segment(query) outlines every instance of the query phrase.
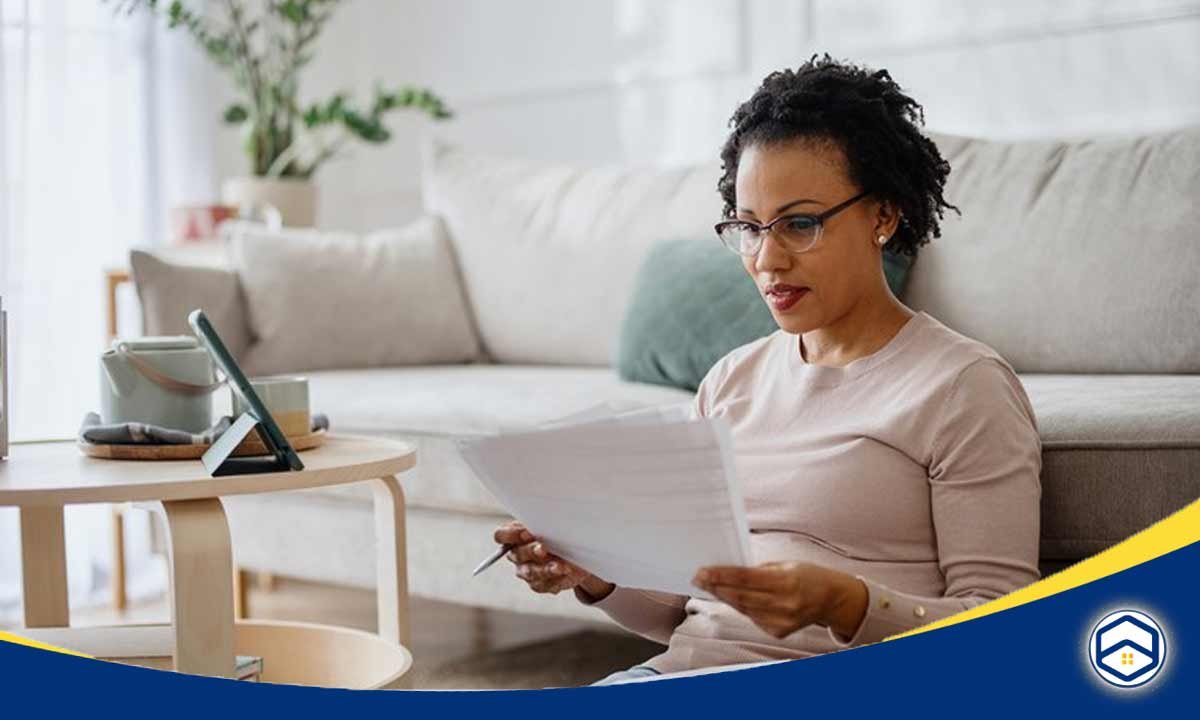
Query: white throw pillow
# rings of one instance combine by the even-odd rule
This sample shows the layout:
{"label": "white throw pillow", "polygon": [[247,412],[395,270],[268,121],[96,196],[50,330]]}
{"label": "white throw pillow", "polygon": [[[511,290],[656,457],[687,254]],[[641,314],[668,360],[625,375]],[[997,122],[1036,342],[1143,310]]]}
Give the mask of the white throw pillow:
{"label": "white throw pillow", "polygon": [[233,260],[246,295],[251,328],[256,340],[245,360],[250,373],[265,374],[306,370],[471,362],[479,356],[479,346],[463,295],[452,248],[439,220],[428,216],[400,229],[380,230],[361,237],[352,234],[298,230],[272,231],[252,226],[240,228],[232,235]]}

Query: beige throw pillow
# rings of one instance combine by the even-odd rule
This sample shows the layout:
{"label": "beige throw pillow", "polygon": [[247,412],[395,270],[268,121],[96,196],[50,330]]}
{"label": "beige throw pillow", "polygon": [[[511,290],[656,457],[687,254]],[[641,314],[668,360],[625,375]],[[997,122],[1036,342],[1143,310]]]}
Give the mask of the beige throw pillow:
{"label": "beige throw pillow", "polygon": [[272,231],[257,227],[240,228],[232,237],[232,254],[247,297],[251,328],[256,340],[245,361],[250,373],[263,374],[308,370],[470,362],[479,356],[479,346],[461,287],[452,247],[439,220],[428,216],[400,229],[378,231],[361,237],[352,234],[294,230]]}
{"label": "beige throw pillow", "polygon": [[989,345],[1021,373],[1200,373],[1200,241],[1200,126],[1159,133],[1082,139],[999,141],[935,135],[934,139],[953,169],[944,188],[947,200],[960,208],[963,214],[947,213],[942,226],[943,236],[920,249],[904,301],[915,310],[924,310],[958,332]]}
{"label": "beige throw pillow", "polygon": [[192,335],[187,319],[188,313],[201,307],[234,357],[241,360],[251,342],[245,299],[236,273],[226,268],[190,265],[168,261],[148,251],[134,250],[130,252],[130,266],[142,309],[143,331],[146,335]]}
{"label": "beige throw pillow", "polygon": [[[484,349],[495,362],[518,364],[610,365],[635,286],[635,278],[651,247],[664,240],[693,239],[698,243],[719,244],[712,226],[720,219],[721,203],[715,186],[721,172],[715,163],[697,167],[573,166],[476,152],[432,141],[424,150],[423,195],[426,211],[442,218],[452,238]],[[730,252],[729,263],[737,264],[737,257]]]}

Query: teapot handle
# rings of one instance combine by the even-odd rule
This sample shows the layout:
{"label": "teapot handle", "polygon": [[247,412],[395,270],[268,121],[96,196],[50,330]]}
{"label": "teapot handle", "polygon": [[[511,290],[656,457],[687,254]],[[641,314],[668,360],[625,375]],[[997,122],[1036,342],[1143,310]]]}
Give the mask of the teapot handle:
{"label": "teapot handle", "polygon": [[159,371],[148,362],[134,353],[129,352],[124,344],[117,346],[116,353],[126,360],[146,378],[165,389],[188,395],[202,395],[211,393],[225,384],[224,380],[205,385],[193,384],[175,379]]}

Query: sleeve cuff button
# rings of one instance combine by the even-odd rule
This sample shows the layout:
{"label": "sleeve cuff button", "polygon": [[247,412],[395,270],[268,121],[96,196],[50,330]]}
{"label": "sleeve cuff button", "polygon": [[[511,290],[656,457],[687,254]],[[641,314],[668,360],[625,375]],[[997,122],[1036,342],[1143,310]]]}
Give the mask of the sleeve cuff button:
{"label": "sleeve cuff button", "polygon": [[916,617],[921,618],[925,617],[926,613],[926,609],[920,605],[914,606],[913,612]]}

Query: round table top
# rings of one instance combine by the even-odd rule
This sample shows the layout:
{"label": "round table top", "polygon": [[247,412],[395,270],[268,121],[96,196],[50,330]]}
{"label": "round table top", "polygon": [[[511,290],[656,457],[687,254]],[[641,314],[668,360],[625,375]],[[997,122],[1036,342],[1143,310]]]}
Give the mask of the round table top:
{"label": "round table top", "polygon": [[16,444],[10,445],[8,458],[0,461],[0,506],[62,505],[79,503],[183,500],[320,487],[374,479],[397,474],[413,467],[416,461],[416,448],[409,443],[387,439],[331,434],[321,447],[299,453],[305,470],[210,477],[199,460],[167,461],[132,461],[85,457],[73,441]]}

